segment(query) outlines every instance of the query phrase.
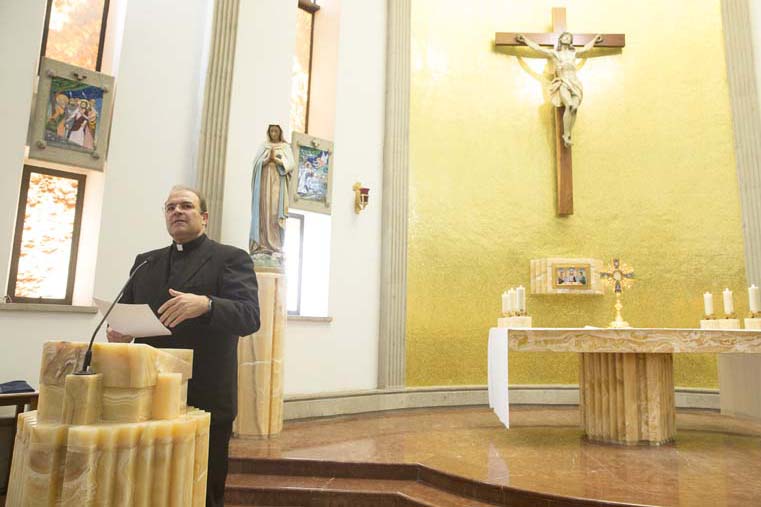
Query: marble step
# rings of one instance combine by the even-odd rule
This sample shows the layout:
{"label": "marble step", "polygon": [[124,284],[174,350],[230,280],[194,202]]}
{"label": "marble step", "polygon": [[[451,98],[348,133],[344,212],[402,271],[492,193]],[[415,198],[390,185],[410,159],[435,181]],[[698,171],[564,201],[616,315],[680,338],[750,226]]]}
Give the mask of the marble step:
{"label": "marble step", "polygon": [[[287,492],[306,506],[344,506],[351,507],[370,506],[377,507],[389,505],[396,507],[411,505],[540,507],[636,507],[632,504],[560,496],[487,483],[459,476],[416,463],[380,463],[292,458],[230,457],[227,491],[229,502],[250,505],[269,505],[280,500],[280,494]],[[258,503],[242,503],[239,498],[255,498]],[[351,492],[350,501],[345,502],[346,491]],[[295,505],[292,503],[274,503],[273,505]],[[368,502],[363,502],[366,494],[370,495]],[[430,492],[434,499],[424,496]]]}
{"label": "marble step", "polygon": [[226,501],[241,505],[303,506],[308,507],[316,506],[391,507],[492,507],[496,504],[484,503],[465,497],[442,491],[424,483],[408,480],[358,479],[352,478],[243,474],[232,474],[228,476],[226,487]]}

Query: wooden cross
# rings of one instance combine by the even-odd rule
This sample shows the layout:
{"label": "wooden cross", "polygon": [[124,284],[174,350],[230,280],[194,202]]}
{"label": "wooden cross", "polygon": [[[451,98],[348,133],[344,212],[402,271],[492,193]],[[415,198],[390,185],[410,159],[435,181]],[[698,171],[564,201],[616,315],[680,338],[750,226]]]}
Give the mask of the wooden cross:
{"label": "wooden cross", "polygon": [[[561,216],[573,215],[572,151],[570,146],[566,146],[562,139],[564,107],[556,107],[554,112],[555,126],[557,177],[557,214]],[[525,33],[524,35],[541,45],[554,47],[561,33],[566,32],[566,10],[562,8],[552,8],[553,33]],[[604,39],[594,47],[621,48],[625,46],[625,34],[601,34]],[[517,33],[505,33],[501,32],[495,34],[495,46],[521,46],[524,45],[516,40]],[[582,46],[591,41],[597,34],[577,34],[573,33],[573,46]]]}

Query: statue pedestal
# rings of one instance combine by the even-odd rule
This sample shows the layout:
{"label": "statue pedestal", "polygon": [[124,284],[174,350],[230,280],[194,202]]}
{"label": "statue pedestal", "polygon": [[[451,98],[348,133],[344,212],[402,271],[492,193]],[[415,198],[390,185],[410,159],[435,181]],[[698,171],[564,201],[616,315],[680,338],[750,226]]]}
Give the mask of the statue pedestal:
{"label": "statue pedestal", "polygon": [[287,319],[286,279],[285,274],[277,272],[257,272],[261,323],[260,330],[250,336],[241,337],[238,347],[238,414],[233,426],[234,436],[246,438],[267,437],[278,434],[282,431],[283,415],[283,343]]}

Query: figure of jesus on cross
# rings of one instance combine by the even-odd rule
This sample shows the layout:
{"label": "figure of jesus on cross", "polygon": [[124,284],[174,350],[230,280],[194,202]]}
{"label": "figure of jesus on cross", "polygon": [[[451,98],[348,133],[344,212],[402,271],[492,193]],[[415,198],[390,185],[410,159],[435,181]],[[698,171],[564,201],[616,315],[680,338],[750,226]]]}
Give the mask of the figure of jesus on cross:
{"label": "figure of jesus on cross", "polygon": [[[554,65],[555,75],[549,90],[554,109],[555,123],[555,152],[557,164],[557,215],[562,216],[573,215],[572,156],[571,152],[572,132],[578,108],[582,102],[583,92],[581,83],[577,75],[576,58],[584,56],[595,47],[622,48],[625,44],[625,34],[572,34],[566,30],[566,17],[565,8],[552,8],[553,33],[533,33],[529,34],[500,32],[495,34],[495,46],[527,46],[542,56],[551,60]],[[573,46],[581,46],[577,51]]]}
{"label": "figure of jesus on cross", "polygon": [[522,34],[516,35],[515,39],[549,59],[553,62],[555,76],[550,85],[549,90],[551,101],[554,107],[558,108],[563,107],[563,132],[562,137],[564,145],[568,148],[572,143],[572,131],[578,109],[583,99],[583,88],[581,82],[577,76],[576,58],[581,58],[597,44],[603,41],[602,35],[597,35],[578,51],[573,47],[573,34],[564,31],[558,38],[558,42],[554,49],[546,49]]}

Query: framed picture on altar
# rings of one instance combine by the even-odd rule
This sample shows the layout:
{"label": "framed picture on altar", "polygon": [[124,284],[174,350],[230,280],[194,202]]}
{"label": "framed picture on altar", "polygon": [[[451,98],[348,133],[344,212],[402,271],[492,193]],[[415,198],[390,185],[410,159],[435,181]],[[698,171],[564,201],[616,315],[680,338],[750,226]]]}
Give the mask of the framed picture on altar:
{"label": "framed picture on altar", "polygon": [[43,57],[30,132],[29,147],[29,157],[69,165],[99,170],[103,169],[107,154],[111,119],[114,78],[104,74]]}
{"label": "framed picture on altar", "polygon": [[292,136],[292,147],[296,166],[290,179],[289,188],[289,204],[292,208],[326,214],[331,214],[332,210],[331,200],[333,173],[333,142],[311,136],[302,133],[294,132]]}
{"label": "framed picture on altar", "polygon": [[597,259],[583,258],[549,258],[531,260],[531,294],[581,294],[592,295],[603,294],[603,287],[599,274],[602,267],[602,261]]}
{"label": "framed picture on altar", "polygon": [[589,289],[590,283],[589,275],[591,272],[591,267],[589,263],[556,263],[552,265],[552,284],[554,289],[563,288],[567,288],[573,290],[584,290]]}

